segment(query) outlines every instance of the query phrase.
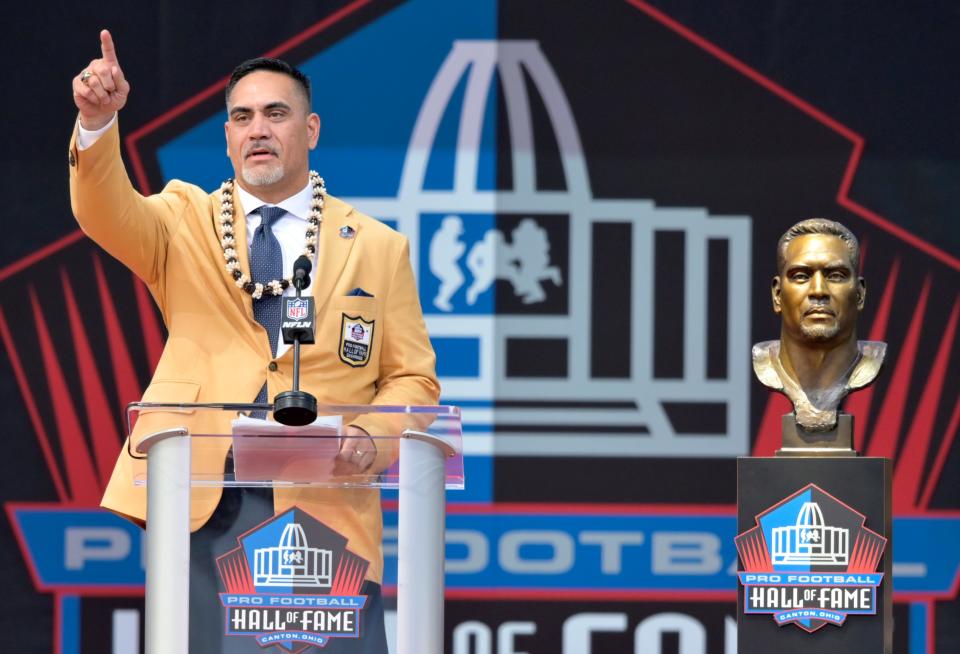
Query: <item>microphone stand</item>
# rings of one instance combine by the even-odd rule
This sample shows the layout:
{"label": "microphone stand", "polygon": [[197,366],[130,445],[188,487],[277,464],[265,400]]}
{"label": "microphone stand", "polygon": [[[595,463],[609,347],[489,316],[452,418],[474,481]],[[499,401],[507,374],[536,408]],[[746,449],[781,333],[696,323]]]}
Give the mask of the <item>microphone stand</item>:
{"label": "microphone stand", "polygon": [[292,389],[278,394],[274,399],[273,415],[277,422],[291,426],[303,426],[311,423],[317,418],[317,400],[313,395],[299,389],[300,363],[300,351],[301,343],[310,344],[314,343],[315,306],[313,297],[302,298],[301,293],[303,288],[309,285],[310,281],[309,275],[312,265],[307,257],[301,255],[294,264],[294,276],[292,282],[296,290],[296,298],[282,297],[281,311],[282,333],[285,344],[293,343],[293,376]]}

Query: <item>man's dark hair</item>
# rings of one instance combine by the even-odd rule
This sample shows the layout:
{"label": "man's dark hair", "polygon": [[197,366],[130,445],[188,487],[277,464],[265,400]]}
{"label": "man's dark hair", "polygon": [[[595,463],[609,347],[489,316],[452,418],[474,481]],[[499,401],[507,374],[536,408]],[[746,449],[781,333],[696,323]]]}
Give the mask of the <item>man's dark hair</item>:
{"label": "man's dark hair", "polygon": [[232,90],[242,78],[254,72],[261,71],[275,72],[287,75],[297,82],[304,95],[308,112],[311,107],[311,85],[308,77],[302,73],[299,69],[280,59],[265,57],[259,57],[242,62],[232,72],[225,93],[225,98],[228,105]]}
{"label": "man's dark hair", "polygon": [[823,218],[813,218],[796,223],[783,234],[779,240],[777,250],[777,274],[782,274],[786,264],[786,251],[789,243],[797,237],[807,235],[831,235],[840,238],[847,248],[854,275],[859,273],[859,263],[860,249],[858,240],[850,230],[838,222]]}

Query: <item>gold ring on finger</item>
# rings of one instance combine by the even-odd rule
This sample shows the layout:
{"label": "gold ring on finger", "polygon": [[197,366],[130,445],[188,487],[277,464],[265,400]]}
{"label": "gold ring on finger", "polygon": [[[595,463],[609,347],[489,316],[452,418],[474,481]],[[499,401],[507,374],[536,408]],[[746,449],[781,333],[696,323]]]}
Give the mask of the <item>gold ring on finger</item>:
{"label": "gold ring on finger", "polygon": [[81,74],[80,79],[80,81],[86,84],[88,79],[93,76],[93,75],[92,71],[86,70]]}

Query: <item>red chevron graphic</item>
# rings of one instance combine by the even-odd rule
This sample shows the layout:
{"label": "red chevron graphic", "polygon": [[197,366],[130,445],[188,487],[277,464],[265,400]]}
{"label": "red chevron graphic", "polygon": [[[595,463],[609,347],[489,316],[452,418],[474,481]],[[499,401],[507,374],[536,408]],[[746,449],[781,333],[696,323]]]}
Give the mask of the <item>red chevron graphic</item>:
{"label": "red chevron graphic", "polygon": [[738,551],[743,561],[744,569],[753,572],[773,572],[773,567],[762,530],[758,526],[740,535],[735,538]]}
{"label": "red chevron graphic", "polygon": [[[121,417],[126,405],[142,396],[142,389],[115,302],[117,290],[109,285],[99,253],[91,248],[91,264],[99,306],[81,306],[76,290],[84,277],[61,266],[58,271],[70,347],[64,347],[65,340],[53,338],[48,307],[60,304],[59,298],[51,298],[49,289],[40,300],[35,284],[27,283],[27,294],[30,310],[18,320],[29,323],[28,333],[36,334],[42,373],[26,374],[21,357],[25,342],[15,340],[5,315],[0,308],[0,335],[11,361],[15,377],[60,501],[81,506],[96,506],[110,477],[121,440]],[[139,322],[151,369],[156,364],[163,347],[163,334],[149,295],[142,283],[133,277]],[[109,369],[94,351],[94,341],[106,342],[109,354]],[[97,314],[102,319],[103,333],[91,333],[90,318]],[[113,382],[114,398],[108,398],[108,379]],[[7,271],[20,272],[21,268],[15,263]],[[80,379],[79,385],[67,379]],[[55,436],[51,439],[50,426]]]}
{"label": "red chevron graphic", "polygon": [[95,506],[99,502],[101,488],[94,470],[91,456],[85,440],[71,390],[67,385],[61,364],[57,356],[48,330],[47,321],[33,286],[28,289],[30,304],[43,358],[45,377],[54,409],[53,414],[59,439],[59,452],[69,454],[62,457],[66,468],[69,491],[68,501]]}
{"label": "red chevron graphic", "polygon": [[895,512],[902,512],[918,509],[918,504],[921,480],[923,476],[928,453],[933,436],[937,407],[941,404],[948,363],[955,339],[960,302],[959,296],[954,302],[948,323],[927,379],[921,399],[918,405],[903,448],[898,458],[893,480],[896,491],[893,497]]}
{"label": "red chevron graphic", "polygon": [[340,560],[330,592],[331,595],[354,595],[358,594],[363,583],[369,563],[349,550],[345,550]]}
{"label": "red chevron graphic", "polygon": [[[116,457],[116,444],[120,439],[113,416],[112,408],[108,404],[104,387],[81,317],[68,275],[61,267],[60,274],[66,303],[68,318],[73,339],[73,345],[81,378],[85,381],[80,390],[86,410],[87,420],[87,431],[93,442],[93,458],[98,476],[99,483],[92,488],[98,491],[105,487],[111,474]],[[70,460],[80,450],[72,448],[66,451],[71,452]]]}
{"label": "red chevron graphic", "polygon": [[[893,299],[900,268],[900,257],[895,257],[881,297],[877,313],[870,328],[868,340],[877,341],[883,341],[887,332],[890,313],[893,305]],[[872,401],[875,387],[871,386],[853,394],[846,403],[846,410],[856,417],[855,426],[855,449],[863,451]]]}
{"label": "red chevron graphic", "polygon": [[875,572],[882,557],[886,539],[869,529],[863,528],[858,534],[851,554],[847,572],[854,573],[870,573]]}
{"label": "red chevron graphic", "polygon": [[917,349],[930,289],[931,280],[928,275],[924,282],[915,312],[894,369],[891,383],[870,442],[867,449],[867,455],[893,458],[896,454],[911,380],[916,360]]}
{"label": "red chevron graphic", "polygon": [[242,548],[236,548],[217,559],[217,565],[227,593],[254,594],[256,590]]}
{"label": "red chevron graphic", "polygon": [[[110,361],[114,378],[116,382],[116,399],[114,411],[120,416],[128,403],[139,398],[133,393],[138,392],[140,385],[128,351],[124,345],[125,341],[112,294],[98,256],[92,257],[99,298],[101,303],[105,329],[105,336],[110,348]],[[145,315],[155,323],[154,311],[140,312]],[[134,288],[141,286],[135,282]],[[151,364],[156,364],[151,358]]]}
{"label": "red chevron graphic", "polygon": [[2,307],[0,307],[0,334],[9,357],[18,386],[24,399],[24,404],[36,434],[45,461],[51,474],[58,498],[62,502],[66,502],[70,499],[62,476],[48,435],[32,392],[32,387],[24,371],[18,351],[15,345]]}

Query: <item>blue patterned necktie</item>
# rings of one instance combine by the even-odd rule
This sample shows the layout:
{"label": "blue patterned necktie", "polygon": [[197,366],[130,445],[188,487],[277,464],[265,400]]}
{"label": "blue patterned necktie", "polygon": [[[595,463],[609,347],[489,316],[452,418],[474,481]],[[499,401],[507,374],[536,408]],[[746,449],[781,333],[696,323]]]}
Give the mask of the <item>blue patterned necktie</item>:
{"label": "blue patterned necktie", "polygon": [[[254,232],[250,253],[250,271],[253,282],[265,284],[272,280],[280,280],[283,276],[283,262],[281,245],[273,232],[273,227],[279,219],[287,213],[284,209],[278,207],[262,206],[257,210],[261,217],[261,222]],[[252,300],[255,319],[264,327],[268,335],[272,356],[276,355],[281,318],[281,297],[264,294],[261,298]],[[267,402],[267,387],[265,383],[255,402]]]}

